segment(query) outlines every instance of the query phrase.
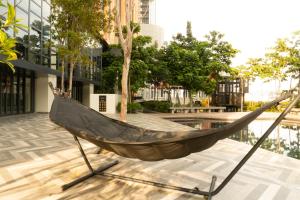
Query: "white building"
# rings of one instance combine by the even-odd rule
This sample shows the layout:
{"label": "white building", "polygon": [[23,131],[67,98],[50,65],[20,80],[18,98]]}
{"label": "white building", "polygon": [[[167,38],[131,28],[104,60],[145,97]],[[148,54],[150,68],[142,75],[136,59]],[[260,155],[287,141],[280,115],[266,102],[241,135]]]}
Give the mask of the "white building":
{"label": "white building", "polygon": [[164,42],[164,33],[163,28],[157,25],[156,22],[156,0],[141,0],[140,5],[140,21],[141,29],[140,34],[146,36],[150,36],[152,39],[153,44],[157,44],[159,49],[163,44]]}

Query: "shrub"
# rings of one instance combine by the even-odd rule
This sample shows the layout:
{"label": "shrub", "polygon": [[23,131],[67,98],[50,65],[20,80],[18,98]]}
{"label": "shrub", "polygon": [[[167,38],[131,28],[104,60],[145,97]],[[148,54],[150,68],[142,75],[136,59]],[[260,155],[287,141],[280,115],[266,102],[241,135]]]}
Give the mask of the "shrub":
{"label": "shrub", "polygon": [[148,102],[143,102],[143,107],[149,110],[154,111],[165,113],[169,112],[171,110],[169,110],[171,106],[171,103],[168,101],[146,101]]}
{"label": "shrub", "polygon": [[[257,101],[259,102],[248,101],[250,102],[245,102],[244,107],[245,110],[248,111],[253,111],[259,108],[267,102]],[[280,112],[282,111],[287,107],[288,103],[289,102],[283,102],[281,103],[277,106],[273,106],[269,109],[265,111],[269,112]]]}
{"label": "shrub", "polygon": [[[137,113],[138,111],[142,111],[143,109],[142,105],[140,103],[136,103],[135,102],[131,103],[127,103],[127,113]],[[119,102],[116,108],[118,113],[119,112],[121,111],[121,102]]]}

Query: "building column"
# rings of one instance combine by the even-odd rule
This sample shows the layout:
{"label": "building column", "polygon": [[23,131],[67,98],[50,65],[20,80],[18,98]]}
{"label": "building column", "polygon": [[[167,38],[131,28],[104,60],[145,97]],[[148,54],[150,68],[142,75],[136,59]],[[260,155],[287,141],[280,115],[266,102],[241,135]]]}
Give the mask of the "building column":
{"label": "building column", "polygon": [[84,83],[83,86],[83,96],[82,103],[86,106],[90,107],[90,95],[93,94],[94,94],[94,84]]}
{"label": "building column", "polygon": [[38,75],[35,81],[35,112],[39,112],[46,113],[50,112],[51,106],[54,99],[54,96],[48,84],[48,82],[52,82],[52,83],[55,89],[56,88],[57,78],[55,75],[46,75],[40,76]]}

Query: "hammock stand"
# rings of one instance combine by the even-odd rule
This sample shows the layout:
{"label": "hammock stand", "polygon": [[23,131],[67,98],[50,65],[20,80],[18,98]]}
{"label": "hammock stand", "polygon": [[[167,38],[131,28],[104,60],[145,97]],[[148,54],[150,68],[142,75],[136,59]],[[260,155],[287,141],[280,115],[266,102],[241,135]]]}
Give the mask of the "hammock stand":
{"label": "hammock stand", "polygon": [[[131,181],[144,184],[151,185],[156,187],[170,189],[184,192],[198,195],[202,195],[209,200],[215,195],[219,193],[228,183],[241,168],[254,153],[275,128],[284,118],[291,110],[300,99],[300,94],[298,94],[289,104],[287,108],[282,112],[268,129],[255,144],[243,158],[234,168],[227,176],[215,190],[215,185],[217,178],[215,175],[212,178],[209,189],[208,191],[204,191],[200,190],[196,187],[192,189],[188,188],[175,186],[162,183],[145,180],[109,173],[104,171],[110,168],[119,163],[117,159],[109,163],[99,167],[98,169],[93,169],[76,135],[73,134],[74,139],[76,142],[83,158],[86,164],[89,169],[90,173],[62,186],[62,190],[64,191],[96,175],[99,175],[112,178],[115,178],[127,181]],[[288,98],[292,96],[291,94],[287,95],[279,100],[281,101]],[[53,92],[54,91],[52,86],[49,82],[49,84]]]}

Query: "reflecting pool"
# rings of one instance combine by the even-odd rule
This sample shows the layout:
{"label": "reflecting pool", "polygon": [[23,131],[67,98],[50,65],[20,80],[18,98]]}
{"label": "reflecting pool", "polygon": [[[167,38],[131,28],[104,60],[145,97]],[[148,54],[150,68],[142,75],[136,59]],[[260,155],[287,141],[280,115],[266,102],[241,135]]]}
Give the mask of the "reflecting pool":
{"label": "reflecting pool", "polygon": [[[282,123],[274,129],[274,130],[264,142],[261,146],[261,148],[274,152],[286,155],[293,158],[300,159],[300,125],[291,124],[287,123]],[[246,127],[240,131],[227,138],[253,145],[258,141],[258,140],[265,132],[271,125],[273,121],[256,120],[251,123]],[[195,128],[201,129],[218,128],[222,127],[231,122],[224,121],[197,119],[191,119],[193,120],[185,119],[179,119],[181,120],[172,119],[172,121]]]}

